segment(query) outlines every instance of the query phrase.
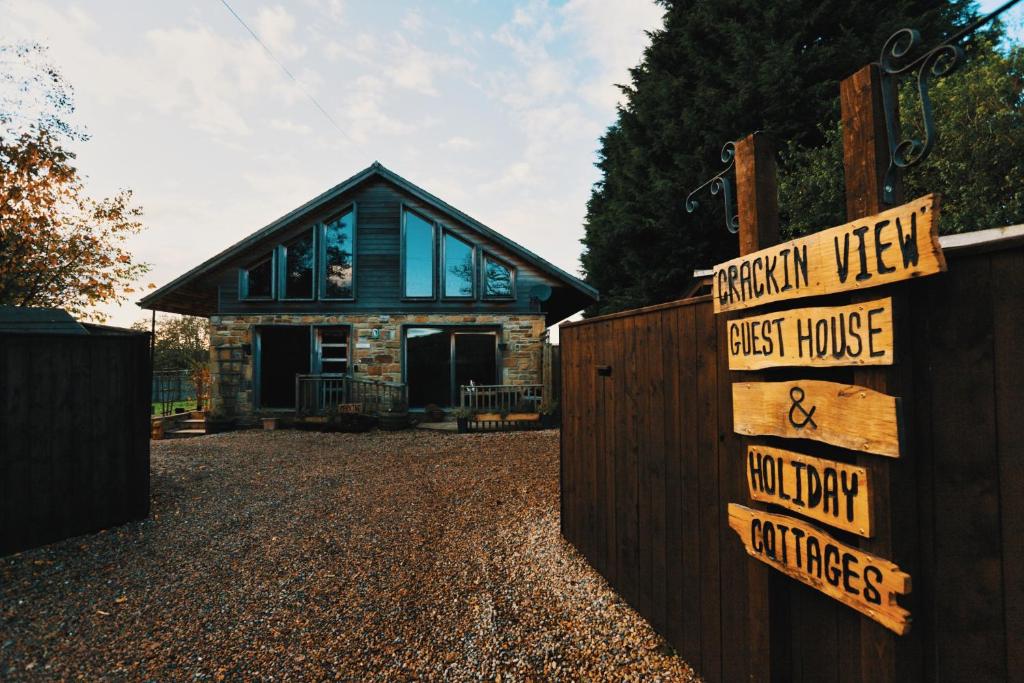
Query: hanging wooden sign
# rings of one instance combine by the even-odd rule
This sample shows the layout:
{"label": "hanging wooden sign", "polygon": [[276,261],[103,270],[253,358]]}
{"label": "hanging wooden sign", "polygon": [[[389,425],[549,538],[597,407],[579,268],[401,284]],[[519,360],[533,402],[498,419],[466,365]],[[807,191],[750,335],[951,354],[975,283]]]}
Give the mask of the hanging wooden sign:
{"label": "hanging wooden sign", "polygon": [[864,614],[900,635],[906,634],[910,627],[910,612],[897,604],[895,595],[907,595],[911,590],[911,578],[894,563],[843,544],[819,529],[787,516],[769,513],[730,503],[728,507],[729,524],[740,537],[748,553],[753,557]]}
{"label": "hanging wooden sign", "polygon": [[893,209],[743,256],[715,266],[713,273],[713,300],[716,313],[747,308],[790,299],[862,289],[945,271],[946,263],[938,239],[939,195],[929,195]]}
{"label": "hanging wooden sign", "polygon": [[782,366],[889,365],[893,363],[893,328],[892,299],[888,298],[845,306],[794,309],[765,315],[730,320],[727,324],[727,350],[730,370],[751,370]]}
{"label": "hanging wooden sign", "polygon": [[817,380],[796,380],[781,382],[742,382],[732,384],[734,432],[745,435],[770,435],[791,438],[805,438],[855,450],[891,457],[900,457],[898,399],[864,387]]}
{"label": "hanging wooden sign", "polygon": [[838,528],[866,537],[871,537],[871,489],[866,468],[809,456],[782,449],[759,445],[752,445],[748,447],[746,468],[749,492],[752,500],[775,504]]}

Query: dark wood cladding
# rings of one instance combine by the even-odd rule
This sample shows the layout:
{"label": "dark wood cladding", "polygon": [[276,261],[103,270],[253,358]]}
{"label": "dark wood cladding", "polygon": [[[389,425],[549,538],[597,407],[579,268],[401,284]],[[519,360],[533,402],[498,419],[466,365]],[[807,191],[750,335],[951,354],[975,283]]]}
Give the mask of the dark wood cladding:
{"label": "dark wood cladding", "polygon": [[148,334],[111,334],[95,331],[88,335],[0,334],[0,555],[21,550],[147,517],[149,510],[149,414],[151,377]]}
{"label": "dark wood cladding", "polygon": [[[900,680],[1024,680],[1024,400],[1024,247],[1014,246],[994,251],[950,253],[949,273],[876,291],[880,296],[900,291],[907,298],[896,356],[910,374],[915,393],[903,416],[915,442],[911,456],[891,462],[893,483],[875,509],[875,522],[892,527],[894,562],[912,567],[913,591],[903,603],[913,612],[912,632],[902,638],[819,593],[772,571],[766,579],[726,522],[727,502],[749,503],[743,467],[744,440],[733,433],[729,384],[752,374],[729,371],[719,343],[727,316],[714,317],[708,296],[570,324],[560,331],[563,358],[562,533],[634,608],[638,610],[708,681],[877,681],[880,663],[894,662]],[[807,441],[764,438],[763,442],[845,462],[856,462],[854,454]],[[825,375],[810,368],[760,372],[770,380]],[[905,511],[896,496],[916,502],[913,528],[894,523]],[[865,549],[877,546],[835,529],[827,530],[842,541]],[[768,505],[770,511],[793,515],[824,529],[820,523]],[[841,296],[807,301],[841,304]],[[598,376],[596,366],[610,366],[611,376]]]}
{"label": "dark wood cladding", "polygon": [[[473,230],[387,182],[379,179],[365,183],[318,212],[305,217],[292,228],[247,251],[246,256],[222,269],[215,280],[220,292],[218,313],[222,314],[321,313],[461,313],[497,313],[512,314],[540,312],[536,304],[531,304],[531,292],[537,285],[547,285],[563,296],[553,298],[543,309],[551,314],[553,323],[589,303],[577,296],[566,297],[564,285],[496,243],[487,242]],[[352,201],[357,204],[356,239],[356,298],[352,301],[313,300],[309,301],[245,301],[238,298],[238,267],[269,252],[273,245],[284,241],[348,206]],[[437,295],[433,301],[410,301],[402,298],[400,215],[402,206],[412,209],[441,224],[446,230],[479,247],[478,258],[484,250],[516,269],[515,300],[486,300],[481,295],[470,301],[446,299]],[[440,272],[442,265],[439,261],[435,271],[435,292],[441,292]],[[435,257],[440,260],[440,250],[436,249]],[[477,277],[479,281],[480,267],[478,262]]]}

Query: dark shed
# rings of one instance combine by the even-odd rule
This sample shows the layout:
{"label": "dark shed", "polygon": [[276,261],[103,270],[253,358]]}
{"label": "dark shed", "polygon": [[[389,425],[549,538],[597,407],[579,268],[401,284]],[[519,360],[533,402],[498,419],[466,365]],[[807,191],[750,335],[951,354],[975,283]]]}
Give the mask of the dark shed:
{"label": "dark shed", "polygon": [[151,377],[149,334],[120,328],[78,323],[63,310],[0,307],[0,556],[149,516],[149,396]]}

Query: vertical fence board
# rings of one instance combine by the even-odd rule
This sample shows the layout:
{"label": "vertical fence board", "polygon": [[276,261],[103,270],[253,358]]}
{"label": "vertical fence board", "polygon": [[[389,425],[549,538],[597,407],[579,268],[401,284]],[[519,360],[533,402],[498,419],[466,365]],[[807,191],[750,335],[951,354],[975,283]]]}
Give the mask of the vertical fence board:
{"label": "vertical fence board", "polygon": [[989,258],[980,257],[960,264],[956,278],[945,278],[941,285],[945,307],[934,312],[931,340],[933,352],[931,370],[937,390],[932,398],[933,456],[935,464],[936,563],[941,585],[956,585],[957,591],[939,590],[937,610],[942,615],[937,643],[942,663],[939,670],[952,681],[969,679],[1006,680],[1005,658],[991,656],[991,652],[1005,652],[1005,638],[1002,600],[1001,533],[999,525],[999,480],[995,421],[992,306],[977,304],[990,298],[991,275]]}
{"label": "vertical fence board", "polygon": [[720,554],[720,520],[723,514],[719,487],[720,437],[719,420],[720,394],[726,393],[718,386],[717,359],[718,342],[716,321],[711,306],[695,309],[698,386],[697,404],[698,420],[698,436],[697,455],[700,484],[699,503],[701,608],[701,657],[700,668],[703,674],[712,680],[720,680],[722,671],[722,629]]}
{"label": "vertical fence board", "polygon": [[682,395],[680,403],[683,436],[681,459],[682,470],[681,521],[683,536],[683,625],[685,640],[682,651],[685,658],[696,665],[702,658],[702,640],[701,617],[703,599],[701,581],[700,473],[701,449],[699,437],[700,411],[700,389],[697,363],[698,351],[695,341],[697,333],[696,306],[680,308],[679,329],[680,384]]}
{"label": "vertical fence board", "polygon": [[1024,365],[1021,361],[1020,344],[1024,336],[1024,302],[1020,299],[1024,288],[1024,261],[1019,252],[993,254],[992,266],[994,329],[995,387],[997,435],[999,466],[1000,508],[1005,632],[1007,649],[1007,674],[1024,681],[1024,557],[1024,436]]}
{"label": "vertical fence board", "polygon": [[663,312],[661,340],[658,345],[662,354],[663,372],[661,413],[662,431],[662,447],[664,455],[664,476],[662,490],[664,502],[664,577],[662,586],[665,604],[665,633],[668,640],[679,652],[683,652],[684,634],[684,599],[685,589],[683,577],[683,525],[682,502],[683,491],[682,438],[682,410],[680,406],[684,371],[680,358],[680,309],[671,309]]}

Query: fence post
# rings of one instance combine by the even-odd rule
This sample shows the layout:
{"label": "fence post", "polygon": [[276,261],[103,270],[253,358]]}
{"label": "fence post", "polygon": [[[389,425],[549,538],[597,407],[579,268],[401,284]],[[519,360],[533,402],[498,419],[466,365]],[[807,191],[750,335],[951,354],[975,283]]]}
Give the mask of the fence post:
{"label": "fence post", "polygon": [[[878,66],[871,63],[840,83],[847,220],[873,215],[889,207],[884,200],[884,180],[889,161],[888,139],[882,96],[883,80]],[[899,460],[866,455],[857,455],[857,464],[866,468],[874,491],[875,508],[872,512],[875,535],[870,539],[861,539],[859,545],[863,550],[892,560],[912,576],[918,576],[919,558],[916,538],[919,526],[913,443],[905,442]],[[921,679],[922,624],[914,627],[908,635],[899,637],[867,617],[859,617],[859,633],[850,633],[851,638],[860,637],[860,680],[885,682]],[[854,383],[901,398],[907,416],[912,414],[912,382],[910,363],[898,348],[895,366],[854,369]],[[892,292],[895,339],[908,340],[910,318],[905,291],[895,288]],[[919,591],[915,590],[906,605],[914,615],[920,614]],[[897,178],[893,194],[896,204],[902,203],[902,188]],[[854,302],[876,298],[882,293],[877,291],[870,295],[853,295]]]}
{"label": "fence post", "polygon": [[[772,246],[779,241],[777,174],[774,146],[763,133],[755,132],[735,143],[735,159],[737,212],[739,220],[739,254],[744,255]],[[737,549],[746,570],[747,598],[746,622],[749,651],[746,680],[770,680],[778,657],[772,653],[773,628],[778,620],[778,608],[773,608],[772,587],[778,583],[771,575],[773,571],[761,562],[748,562],[742,549]],[[730,500],[742,501],[765,510],[765,505],[749,502],[745,470],[746,439],[737,437],[722,452],[727,480],[723,487],[729,492]],[[729,371],[726,353],[719,355],[719,372],[727,373],[730,381],[719,385],[725,395],[720,402],[725,421],[721,428],[728,434],[732,434],[731,382],[742,378]],[[719,339],[724,339],[728,315],[719,315],[717,323]],[[744,373],[743,381],[753,379],[752,373]],[[735,452],[737,445],[741,445],[743,453]],[[729,669],[723,661],[723,673]],[[729,532],[727,521],[723,528]]]}

